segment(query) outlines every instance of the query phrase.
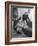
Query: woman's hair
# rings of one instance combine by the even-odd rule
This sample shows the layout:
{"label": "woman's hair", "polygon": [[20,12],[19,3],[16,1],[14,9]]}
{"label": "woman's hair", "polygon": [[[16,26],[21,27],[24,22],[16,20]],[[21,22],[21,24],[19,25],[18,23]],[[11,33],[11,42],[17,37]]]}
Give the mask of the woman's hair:
{"label": "woman's hair", "polygon": [[28,17],[28,13],[27,16],[25,13],[22,18],[23,18],[23,22],[25,19],[26,21]]}

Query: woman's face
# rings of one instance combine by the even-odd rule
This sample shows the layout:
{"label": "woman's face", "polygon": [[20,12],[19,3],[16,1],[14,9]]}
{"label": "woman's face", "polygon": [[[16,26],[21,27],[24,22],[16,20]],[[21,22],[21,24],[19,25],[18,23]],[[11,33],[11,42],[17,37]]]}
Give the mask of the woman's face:
{"label": "woman's face", "polygon": [[25,26],[27,24],[25,19],[24,22]]}
{"label": "woman's face", "polygon": [[27,22],[29,22],[29,19],[27,17]]}

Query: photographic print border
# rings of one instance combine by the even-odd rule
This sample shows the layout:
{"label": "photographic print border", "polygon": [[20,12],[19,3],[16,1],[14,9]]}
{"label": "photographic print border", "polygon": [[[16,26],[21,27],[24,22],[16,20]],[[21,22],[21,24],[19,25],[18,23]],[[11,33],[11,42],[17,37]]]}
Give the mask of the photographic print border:
{"label": "photographic print border", "polygon": [[[37,42],[37,4],[35,3],[30,3],[18,2],[14,2],[9,1],[5,2],[5,43],[6,45],[13,44],[18,44],[29,43],[33,43]],[[31,41],[22,41],[18,42],[20,41],[16,42],[9,42],[10,38],[9,37],[9,4],[17,4],[21,5],[19,4],[23,5],[21,4],[26,5],[34,5],[35,7],[35,40]]]}

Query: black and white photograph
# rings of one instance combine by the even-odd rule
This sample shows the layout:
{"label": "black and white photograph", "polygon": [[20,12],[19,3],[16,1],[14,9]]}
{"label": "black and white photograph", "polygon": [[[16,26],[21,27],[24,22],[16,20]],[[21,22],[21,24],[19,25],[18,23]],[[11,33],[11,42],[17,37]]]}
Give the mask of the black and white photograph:
{"label": "black and white photograph", "polygon": [[11,10],[11,33],[12,37],[17,38],[21,37],[19,38],[26,37],[32,37],[32,15],[31,14],[33,7],[23,7],[25,8],[21,7],[14,7],[16,6],[13,7],[12,5]]}

